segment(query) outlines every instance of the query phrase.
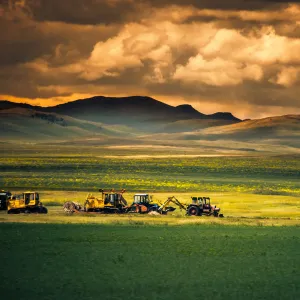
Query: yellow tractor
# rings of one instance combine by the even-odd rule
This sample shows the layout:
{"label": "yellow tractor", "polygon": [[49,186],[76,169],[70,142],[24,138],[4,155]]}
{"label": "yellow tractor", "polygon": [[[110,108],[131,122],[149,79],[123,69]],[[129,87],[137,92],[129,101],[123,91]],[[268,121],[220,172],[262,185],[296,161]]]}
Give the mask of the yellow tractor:
{"label": "yellow tractor", "polygon": [[38,213],[47,214],[48,211],[46,207],[44,207],[40,201],[39,194],[36,192],[25,192],[19,195],[14,195],[10,197],[7,202],[7,213],[9,214],[28,213]]}
{"label": "yellow tractor", "polygon": [[120,213],[124,212],[124,207],[127,206],[127,201],[124,199],[123,194],[125,192],[125,188],[119,191],[115,191],[114,189],[110,190],[105,190],[101,189],[98,191],[102,194],[101,195],[100,197],[96,197],[92,194],[88,194],[86,200],[84,204],[84,211],[87,212],[93,212],[116,213]]}

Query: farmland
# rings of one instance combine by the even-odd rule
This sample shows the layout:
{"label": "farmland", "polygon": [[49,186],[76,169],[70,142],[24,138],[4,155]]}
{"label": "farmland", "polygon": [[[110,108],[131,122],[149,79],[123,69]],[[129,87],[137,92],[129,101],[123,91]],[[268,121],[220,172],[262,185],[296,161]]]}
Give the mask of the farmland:
{"label": "farmland", "polygon": [[134,299],[268,299],[299,299],[299,251],[300,241],[299,230],[294,227],[264,227],[205,225],[197,226],[133,225],[31,224],[8,224],[1,224],[1,234],[0,238],[2,257],[0,279],[2,283],[1,292],[5,299]]}
{"label": "farmland", "polygon": [[[96,149],[90,150],[84,147],[58,148],[38,146],[30,148],[17,147],[9,151],[3,151],[0,159],[1,187],[17,193],[32,188],[40,193],[41,200],[48,208],[49,213],[45,215],[26,214],[9,215],[4,211],[0,212],[0,238],[2,257],[0,279],[2,283],[1,295],[8,299],[156,299],[297,299],[300,295],[299,284],[300,276],[298,266],[300,262],[299,252],[300,240],[299,227],[300,211],[299,156],[290,155],[280,156],[203,156],[196,153],[168,153],[164,150],[153,153],[143,150],[137,152]],[[62,211],[62,204],[69,200],[83,203],[88,191],[97,194],[98,188],[126,188],[125,197],[130,204],[135,192],[147,192],[152,194],[154,202],[163,202],[169,196],[174,196],[184,203],[189,203],[192,195],[211,197],[212,203],[220,207],[225,218],[201,217],[189,217],[178,209],[171,215],[106,215],[94,213],[86,213],[67,215]]]}
{"label": "farmland", "polygon": [[231,192],[273,195],[283,195],[300,196],[300,163],[299,156],[224,156],[220,157],[184,156],[173,156],[168,158],[152,156],[148,157],[122,156],[118,155],[112,156],[107,154],[114,154],[113,151],[91,153],[84,153],[84,147],[81,153],[76,152],[57,155],[50,153],[43,154],[31,152],[4,153],[0,159],[0,185],[12,189],[19,188],[23,189],[58,190],[96,190],[100,188],[125,188],[131,191],[159,192],[163,191],[180,192],[194,191],[215,192]]}

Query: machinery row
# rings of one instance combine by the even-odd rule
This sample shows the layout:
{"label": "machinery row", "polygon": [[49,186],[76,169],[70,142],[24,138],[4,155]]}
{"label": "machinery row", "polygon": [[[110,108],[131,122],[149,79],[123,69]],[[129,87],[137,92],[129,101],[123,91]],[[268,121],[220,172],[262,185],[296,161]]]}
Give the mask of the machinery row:
{"label": "machinery row", "polygon": [[100,195],[97,197],[89,193],[83,205],[75,202],[69,201],[64,204],[64,209],[66,213],[94,212],[107,213],[150,213],[155,212],[161,214],[166,214],[177,209],[173,206],[178,206],[181,210],[185,210],[187,215],[194,216],[211,215],[217,217],[223,217],[223,214],[220,214],[220,208],[211,205],[209,197],[192,197],[192,202],[187,205],[182,203],[174,196],[166,198],[168,199],[162,203],[156,203],[152,201],[152,197],[148,194],[135,194],[134,196],[133,203],[128,204],[123,195],[126,191],[124,189],[119,191],[111,190],[107,190],[99,189]]}
{"label": "machinery row", "polygon": [[[210,197],[191,197],[192,201],[188,205],[181,202],[174,196],[166,198],[168,199],[162,203],[155,203],[149,194],[135,194],[132,204],[128,204],[123,195],[126,191],[124,190],[115,191],[114,189],[110,190],[99,189],[100,195],[96,197],[92,194],[88,194],[86,199],[83,205],[76,202],[70,201],[65,202],[63,206],[64,211],[69,214],[78,213],[89,213],[93,212],[98,213],[120,213],[136,213],[143,214],[147,213],[160,214],[165,214],[176,210],[176,206],[185,211],[187,215],[194,216],[200,216],[204,215],[218,217],[223,217],[223,214],[220,214],[220,208],[210,204]],[[27,192],[17,195],[12,195],[10,192],[1,190],[0,195],[0,209],[5,210],[10,214],[23,213],[48,213],[47,209],[40,201],[39,194],[36,192]]]}

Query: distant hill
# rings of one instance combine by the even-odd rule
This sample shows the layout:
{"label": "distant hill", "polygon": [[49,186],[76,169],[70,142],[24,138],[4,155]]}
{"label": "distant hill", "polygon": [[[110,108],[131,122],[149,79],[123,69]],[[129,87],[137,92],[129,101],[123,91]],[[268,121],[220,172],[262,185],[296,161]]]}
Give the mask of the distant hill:
{"label": "distant hill", "polygon": [[[285,115],[283,116],[277,116],[260,119],[248,120],[237,123],[225,124],[225,120],[220,121],[212,120],[197,120],[179,121],[166,125],[167,129],[174,127],[183,125],[191,128],[190,132],[184,132],[180,133],[181,138],[188,134],[197,138],[208,136],[213,137],[218,137],[234,139],[252,139],[269,138],[300,137],[300,115]],[[179,133],[179,130],[173,129],[173,131]],[[209,127],[206,122],[211,122]],[[171,130],[165,130],[166,133]],[[175,134],[176,138],[180,137]]]}
{"label": "distant hill", "polygon": [[0,100],[0,110],[4,110],[14,108],[19,108],[36,109],[43,109],[42,107],[38,106],[33,106],[29,104],[23,103],[19,103],[13,102],[6,100]]}
{"label": "distant hill", "polygon": [[111,97],[97,96],[91,98],[78,100],[50,107],[44,107],[32,106],[25,104],[14,103],[7,101],[0,101],[0,109],[5,109],[19,107],[34,109],[40,111],[57,113],[57,114],[70,116],[79,119],[90,121],[99,122],[107,124],[121,124],[134,126],[138,125],[142,129],[154,130],[157,124],[173,122],[181,120],[198,119],[230,120],[231,121],[237,122],[241,121],[230,113],[218,113],[211,115],[206,115],[196,110],[190,105],[180,105],[176,107],[169,105],[149,97],[138,96],[126,97]]}
{"label": "distant hill", "polygon": [[105,124],[83,120],[79,120],[74,118],[53,113],[37,111],[32,109],[18,107],[0,110],[0,126],[2,130],[0,132],[0,138],[8,140],[30,140],[33,142],[37,142],[45,140],[69,140],[73,138],[97,136],[110,137],[131,136],[134,129],[123,126],[106,126]]}
{"label": "distant hill", "polygon": [[[235,151],[233,153],[251,153],[259,151],[274,153],[300,153],[300,115],[290,115],[238,122],[234,120],[218,119],[209,119],[206,114],[202,118],[177,120],[173,121],[171,117],[160,121],[141,121],[132,125],[119,122],[118,124],[89,121],[53,112],[49,112],[47,108],[43,110],[21,107],[9,102],[0,103],[0,142],[22,142],[72,145],[76,147],[83,145],[90,146],[127,147],[142,147],[138,149],[180,149],[180,151],[199,151],[219,153]],[[170,108],[178,111],[170,116],[199,115],[190,105]],[[145,117],[150,117],[146,113],[138,112]],[[7,109],[8,105],[12,107]]]}
{"label": "distant hill", "polygon": [[186,141],[190,144],[198,143],[203,145],[207,142],[224,147],[229,145],[233,145],[230,147],[237,147],[251,149],[262,149],[269,151],[283,151],[300,152],[300,115],[286,115],[284,116],[270,117],[268,118],[252,120],[248,120],[234,124],[219,126],[213,126],[187,132],[177,130],[176,132],[172,126],[173,132],[168,128],[163,132],[149,135],[144,138],[149,139],[167,141],[173,141],[178,144],[182,141]]}
{"label": "distant hill", "polygon": [[237,122],[233,120],[219,119],[191,119],[189,120],[181,120],[169,123],[162,126],[157,132],[174,133],[185,132],[198,131],[206,128],[234,124]]}
{"label": "distant hill", "polygon": [[248,120],[235,124],[224,126],[220,126],[216,128],[207,128],[200,133],[207,135],[220,136],[229,138],[240,139],[262,139],[260,138],[269,139],[278,138],[282,139],[291,138],[300,138],[300,115],[286,115],[282,116],[277,116],[260,119]]}

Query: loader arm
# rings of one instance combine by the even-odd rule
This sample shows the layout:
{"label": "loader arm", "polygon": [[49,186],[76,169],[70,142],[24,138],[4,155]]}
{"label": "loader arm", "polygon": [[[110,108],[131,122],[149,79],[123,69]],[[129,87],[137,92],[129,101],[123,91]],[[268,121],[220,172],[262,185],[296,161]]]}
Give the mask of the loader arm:
{"label": "loader arm", "polygon": [[183,204],[174,196],[170,197],[168,197],[168,199],[158,208],[158,212],[162,213],[162,212],[166,210],[167,206],[171,203],[175,204],[176,205],[181,209],[182,209],[186,210],[187,206]]}

